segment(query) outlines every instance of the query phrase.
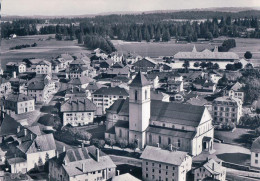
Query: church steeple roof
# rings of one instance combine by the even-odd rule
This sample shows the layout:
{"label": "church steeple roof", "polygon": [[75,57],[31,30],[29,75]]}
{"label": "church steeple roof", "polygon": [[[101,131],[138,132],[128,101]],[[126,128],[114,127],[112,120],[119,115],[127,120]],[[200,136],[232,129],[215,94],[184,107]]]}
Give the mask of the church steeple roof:
{"label": "church steeple roof", "polygon": [[149,85],[150,85],[149,81],[147,80],[145,76],[141,73],[141,72],[140,70],[134,79],[131,83],[130,86],[137,87],[143,87]]}

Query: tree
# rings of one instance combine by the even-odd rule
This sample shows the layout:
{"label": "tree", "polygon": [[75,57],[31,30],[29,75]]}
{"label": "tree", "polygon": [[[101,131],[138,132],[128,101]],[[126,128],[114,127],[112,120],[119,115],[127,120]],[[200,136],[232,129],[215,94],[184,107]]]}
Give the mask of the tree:
{"label": "tree", "polygon": [[115,145],[116,141],[113,139],[109,138],[105,140],[107,142],[105,143],[112,147],[112,150],[114,145]]}
{"label": "tree", "polygon": [[124,147],[125,149],[128,143],[126,139],[120,139],[118,142],[118,143],[121,149],[122,148],[124,151]]}
{"label": "tree", "polygon": [[197,68],[198,66],[199,68],[200,64],[199,62],[194,62],[194,65],[193,66]]}
{"label": "tree", "polygon": [[251,59],[252,57],[252,53],[250,51],[246,51],[246,54],[245,52],[244,56],[246,59]]}
{"label": "tree", "polygon": [[213,69],[213,63],[211,62],[207,62],[206,65],[207,69]]}
{"label": "tree", "polygon": [[224,74],[224,75],[218,82],[218,86],[222,86],[223,87],[228,85],[228,80],[226,76],[226,74]]}
{"label": "tree", "polygon": [[235,70],[234,64],[227,64],[226,66],[226,70]]}
{"label": "tree", "polygon": [[216,63],[213,65],[213,69],[219,69],[219,65],[220,64]]}
{"label": "tree", "polygon": [[170,34],[168,29],[166,29],[163,33],[162,37],[162,41],[166,42],[170,41]]}
{"label": "tree", "polygon": [[189,66],[190,68],[190,64],[188,60],[185,60],[183,64],[183,66],[186,70],[187,73]]}
{"label": "tree", "polygon": [[203,69],[207,67],[207,63],[205,62],[201,62],[200,65],[201,68]]}
{"label": "tree", "polygon": [[213,38],[213,36],[211,32],[207,32],[205,36],[205,39],[208,40],[212,40]]}
{"label": "tree", "polygon": [[105,144],[105,141],[103,140],[99,140],[97,146],[100,150],[101,149],[104,148]]}
{"label": "tree", "polygon": [[129,147],[134,150],[134,153],[138,147],[137,142],[135,141],[132,143],[130,143]]}
{"label": "tree", "polygon": [[234,63],[234,66],[235,70],[238,70],[243,68],[243,66],[241,62],[236,62],[238,63]]}
{"label": "tree", "polygon": [[42,166],[43,164],[42,158],[40,157],[39,156],[38,162],[38,166]]}

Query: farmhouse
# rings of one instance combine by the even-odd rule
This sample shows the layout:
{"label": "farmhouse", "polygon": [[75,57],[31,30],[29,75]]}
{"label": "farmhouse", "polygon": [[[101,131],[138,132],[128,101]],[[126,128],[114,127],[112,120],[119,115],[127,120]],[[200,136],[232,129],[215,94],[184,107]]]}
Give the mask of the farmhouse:
{"label": "farmhouse", "polygon": [[220,62],[223,61],[234,62],[235,60],[239,60],[239,56],[236,54],[232,52],[219,52],[217,47],[216,46],[213,52],[207,49],[201,52],[199,52],[195,49],[197,48],[195,46],[192,51],[193,52],[178,52],[178,53],[174,55],[174,60],[185,61],[199,61],[197,62],[204,61],[206,62],[211,61],[216,61]]}

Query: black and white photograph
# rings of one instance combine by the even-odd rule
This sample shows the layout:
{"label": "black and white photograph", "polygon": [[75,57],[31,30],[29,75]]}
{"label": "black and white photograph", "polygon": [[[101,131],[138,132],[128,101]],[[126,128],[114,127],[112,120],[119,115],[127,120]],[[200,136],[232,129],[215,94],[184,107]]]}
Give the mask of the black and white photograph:
{"label": "black and white photograph", "polygon": [[0,163],[0,181],[260,181],[260,0],[0,0]]}

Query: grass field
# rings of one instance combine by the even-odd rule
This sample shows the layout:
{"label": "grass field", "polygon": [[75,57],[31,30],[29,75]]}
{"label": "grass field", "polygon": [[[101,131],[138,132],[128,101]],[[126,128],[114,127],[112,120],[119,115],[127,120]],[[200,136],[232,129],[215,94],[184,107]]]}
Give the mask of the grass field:
{"label": "grass field", "polygon": [[[18,37],[14,39],[7,40],[7,39],[2,40],[1,45],[1,60],[3,68],[4,68],[6,63],[10,61],[21,61],[25,58],[40,58],[51,59],[56,57],[63,53],[75,53],[79,52],[88,53],[90,52],[86,49],[82,47],[78,46],[76,41],[58,41],[54,39],[46,40],[50,37],[54,38],[54,35],[36,35],[34,36],[30,36]],[[37,43],[38,47],[23,48],[25,49],[15,50],[9,50],[11,46],[12,47],[13,47],[17,45],[30,44],[34,44],[32,43]]]}
{"label": "grass field", "polygon": [[221,131],[215,130],[214,133],[214,137],[218,139],[224,140],[224,143],[233,144],[235,144],[240,145],[244,147],[249,148],[251,147],[252,142],[256,137],[253,130],[241,128],[237,128],[233,131],[235,132],[225,131]]}

